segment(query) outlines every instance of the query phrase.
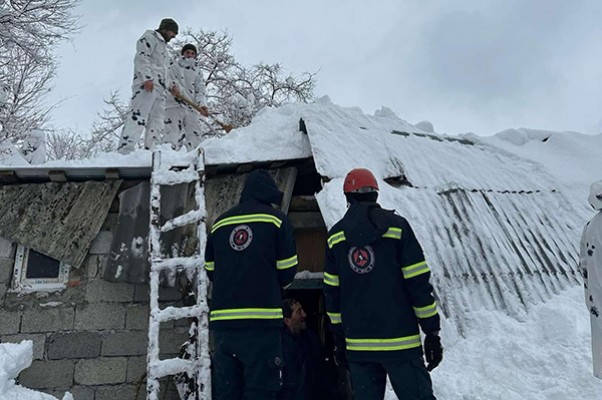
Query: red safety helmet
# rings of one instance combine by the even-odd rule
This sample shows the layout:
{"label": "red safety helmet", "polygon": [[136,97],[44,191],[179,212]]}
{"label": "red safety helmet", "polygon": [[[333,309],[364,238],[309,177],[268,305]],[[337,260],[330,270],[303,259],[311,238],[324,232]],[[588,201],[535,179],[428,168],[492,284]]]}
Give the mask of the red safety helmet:
{"label": "red safety helmet", "polygon": [[379,190],[377,181],[372,173],[368,169],[362,168],[358,168],[350,171],[345,177],[343,189],[344,193],[365,193],[377,191]]}

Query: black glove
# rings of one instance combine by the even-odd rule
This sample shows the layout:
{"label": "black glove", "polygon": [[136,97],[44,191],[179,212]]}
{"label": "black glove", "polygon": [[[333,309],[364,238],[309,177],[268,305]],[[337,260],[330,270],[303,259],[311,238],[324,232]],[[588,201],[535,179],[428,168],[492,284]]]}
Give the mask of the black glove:
{"label": "black glove", "polygon": [[346,354],[345,338],[336,334],[333,336],[334,340],[334,349],[333,351],[334,361],[337,366],[347,369],[348,365]]}
{"label": "black glove", "polygon": [[431,333],[426,335],[424,345],[425,356],[427,364],[427,371],[431,371],[439,365],[443,358],[443,349],[441,344],[441,340],[438,334]]}

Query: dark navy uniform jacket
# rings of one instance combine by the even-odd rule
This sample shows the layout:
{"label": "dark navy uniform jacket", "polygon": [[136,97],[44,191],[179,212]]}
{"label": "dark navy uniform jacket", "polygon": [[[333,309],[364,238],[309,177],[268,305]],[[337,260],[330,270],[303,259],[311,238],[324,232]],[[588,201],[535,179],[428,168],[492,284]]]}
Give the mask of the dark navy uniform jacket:
{"label": "dark navy uniform jacket", "polygon": [[407,220],[391,211],[383,210],[376,202],[353,202],[342,220],[335,224],[329,232],[324,277],[324,291],[327,311],[335,334],[344,335],[349,361],[377,361],[384,358],[403,357],[413,358],[423,355],[419,330],[420,325],[424,333],[435,332],[440,329],[440,321],[433,293],[433,288],[429,282],[430,272],[421,248]]}
{"label": "dark navy uniform jacket", "polygon": [[240,203],[220,216],[214,223],[206,244],[205,259],[205,268],[213,284],[212,297],[210,307],[210,328],[218,330],[243,327],[258,328],[280,328],[284,322],[281,307],[281,289],[291,284],[294,278],[298,264],[292,226],[286,215],[272,207],[271,203],[280,204],[283,194],[278,189],[271,175],[265,170],[255,170],[248,175],[241,196]]}

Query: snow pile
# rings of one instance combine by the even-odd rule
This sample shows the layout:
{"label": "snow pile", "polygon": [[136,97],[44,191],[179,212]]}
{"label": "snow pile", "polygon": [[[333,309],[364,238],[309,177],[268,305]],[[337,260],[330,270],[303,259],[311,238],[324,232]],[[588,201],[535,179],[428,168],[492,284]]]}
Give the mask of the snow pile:
{"label": "snow pile", "polygon": [[264,108],[255,116],[251,125],[233,130],[228,134],[220,138],[211,138],[201,144],[205,151],[205,165],[242,163],[258,161],[267,161],[308,158],[312,155],[307,136],[300,131],[300,119],[304,117],[306,110],[312,105],[302,104],[287,104],[278,108]]}
{"label": "snow pile", "polygon": [[[583,290],[579,287],[574,287],[562,292],[545,303],[538,304],[518,320],[500,312],[478,312],[467,315],[469,327],[461,338],[450,325],[454,321],[444,320],[442,338],[445,351],[443,363],[432,373],[435,394],[439,399],[452,400],[565,400],[569,399],[598,400],[602,397],[602,381],[593,377],[592,370],[590,323],[583,299]],[[390,388],[385,400],[397,399]]]}
{"label": "snow pile", "polygon": [[27,161],[15,146],[9,141],[5,139],[5,141],[0,142],[0,165],[4,166],[13,167],[29,166],[30,165]]}
{"label": "snow pile", "polygon": [[[15,384],[15,379],[21,371],[31,366],[33,355],[33,341],[26,340],[18,344],[4,343],[0,344],[0,400],[58,400],[56,397],[39,392],[34,391]],[[66,393],[62,400],[74,400],[70,393]]]}

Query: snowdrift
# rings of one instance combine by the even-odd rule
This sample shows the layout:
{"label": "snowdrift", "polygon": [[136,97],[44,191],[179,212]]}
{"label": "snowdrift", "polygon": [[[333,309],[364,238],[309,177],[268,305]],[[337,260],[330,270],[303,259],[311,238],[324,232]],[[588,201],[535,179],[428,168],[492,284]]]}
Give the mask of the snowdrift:
{"label": "snowdrift", "polygon": [[[56,397],[46,394],[25,388],[15,383],[15,379],[21,371],[31,366],[33,355],[33,341],[27,340],[18,344],[4,343],[0,345],[0,400],[58,400]],[[66,393],[61,400],[74,400],[70,393]]]}

